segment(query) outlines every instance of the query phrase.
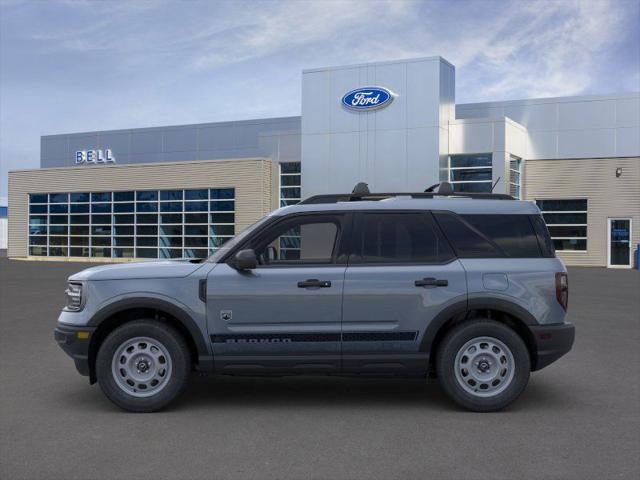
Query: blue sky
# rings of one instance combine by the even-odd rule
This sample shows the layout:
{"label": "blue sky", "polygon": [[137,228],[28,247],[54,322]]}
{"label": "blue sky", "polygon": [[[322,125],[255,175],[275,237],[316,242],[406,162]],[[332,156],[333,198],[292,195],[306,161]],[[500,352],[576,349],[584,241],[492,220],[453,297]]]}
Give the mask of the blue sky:
{"label": "blue sky", "polygon": [[456,103],[521,98],[640,91],[640,0],[468,1],[297,1],[225,2],[203,1],[56,1],[0,0],[0,203],[6,201],[7,170],[39,166],[39,136],[58,133],[294,115],[300,115],[300,71],[305,68],[434,55],[441,55],[456,66]]}

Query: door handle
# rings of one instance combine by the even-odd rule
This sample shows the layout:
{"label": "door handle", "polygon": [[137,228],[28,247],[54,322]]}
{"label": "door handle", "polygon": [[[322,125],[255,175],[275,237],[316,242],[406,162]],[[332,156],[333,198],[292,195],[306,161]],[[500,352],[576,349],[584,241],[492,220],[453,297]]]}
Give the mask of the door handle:
{"label": "door handle", "polygon": [[427,278],[423,278],[423,279],[414,281],[414,285],[417,287],[443,287],[448,286],[448,280],[444,279]]}
{"label": "door handle", "polygon": [[298,282],[297,284],[298,288],[308,288],[312,287],[321,288],[327,288],[331,287],[331,281],[323,281],[316,279],[306,279],[308,280]]}

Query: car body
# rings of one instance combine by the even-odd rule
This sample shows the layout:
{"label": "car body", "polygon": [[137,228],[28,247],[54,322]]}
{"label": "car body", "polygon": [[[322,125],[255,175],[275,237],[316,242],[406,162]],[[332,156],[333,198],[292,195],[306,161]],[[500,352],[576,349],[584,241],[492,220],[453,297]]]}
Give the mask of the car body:
{"label": "car body", "polygon": [[[566,268],[556,256],[540,212],[533,202],[513,200],[504,196],[456,194],[446,191],[430,194],[372,194],[316,197],[275,211],[245,230],[204,262],[178,260],[96,266],[69,277],[70,304],[60,315],[54,338],[73,359],[79,372],[99,382],[108,397],[126,410],[147,411],[162,408],[185,386],[182,378],[178,386],[150,393],[173,381],[167,377],[179,368],[217,374],[252,375],[327,374],[332,375],[438,377],[449,395],[466,408],[481,411],[501,409],[521,394],[530,372],[541,369],[569,351],[574,341],[574,327],[566,318],[568,288]],[[112,335],[140,321],[132,344],[124,335],[115,346]],[[146,334],[151,325],[164,327],[164,342]],[[185,354],[187,366],[174,364],[172,349]],[[182,345],[167,346],[177,336]],[[113,343],[109,356],[100,353]]]}

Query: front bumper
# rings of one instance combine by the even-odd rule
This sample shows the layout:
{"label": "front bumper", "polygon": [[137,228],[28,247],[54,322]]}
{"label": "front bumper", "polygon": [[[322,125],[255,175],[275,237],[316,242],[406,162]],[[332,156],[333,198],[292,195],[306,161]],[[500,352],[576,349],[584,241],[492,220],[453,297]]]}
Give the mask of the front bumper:
{"label": "front bumper", "polygon": [[532,371],[540,370],[558,359],[562,356],[570,351],[573,345],[575,337],[575,328],[573,324],[569,323],[563,323],[565,324],[555,325],[531,326],[530,328],[533,334],[537,353],[534,365]]}
{"label": "front bumper", "polygon": [[89,348],[91,337],[95,331],[95,327],[79,327],[59,324],[54,331],[54,338],[58,344],[74,361],[76,368],[81,375],[90,376],[89,359]]}

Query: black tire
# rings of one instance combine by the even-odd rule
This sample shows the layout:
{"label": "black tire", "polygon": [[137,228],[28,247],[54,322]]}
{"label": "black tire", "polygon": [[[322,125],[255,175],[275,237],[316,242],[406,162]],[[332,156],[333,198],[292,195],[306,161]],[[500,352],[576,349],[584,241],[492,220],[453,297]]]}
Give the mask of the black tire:
{"label": "black tire", "polygon": [[[440,385],[449,397],[459,405],[469,410],[479,412],[487,412],[501,410],[516,400],[526,387],[530,373],[530,357],[526,345],[517,333],[509,327],[496,321],[485,319],[475,319],[461,323],[448,332],[440,344],[436,358],[436,369]],[[478,385],[462,386],[461,382],[465,380],[463,372],[459,374],[460,382],[456,375],[456,356],[467,343],[479,337],[489,337],[497,340],[508,347],[513,358],[513,375],[510,381],[504,381],[507,387],[499,386],[487,388],[505,388],[494,394],[481,392]],[[466,389],[475,389],[476,393],[472,394]],[[462,362],[465,355],[461,354]],[[490,394],[494,396],[479,396]]]}
{"label": "black tire", "polygon": [[[186,387],[191,372],[191,361],[189,348],[182,334],[171,326],[165,323],[149,319],[141,319],[126,323],[112,331],[101,344],[96,359],[96,373],[98,382],[105,395],[116,405],[125,410],[132,412],[152,412],[162,409],[177,397]],[[158,392],[146,397],[138,397],[125,391],[118,383],[112,370],[112,362],[117,352],[125,341],[139,337],[145,337],[160,342],[169,357],[171,367],[166,379],[162,381],[163,386]]]}

